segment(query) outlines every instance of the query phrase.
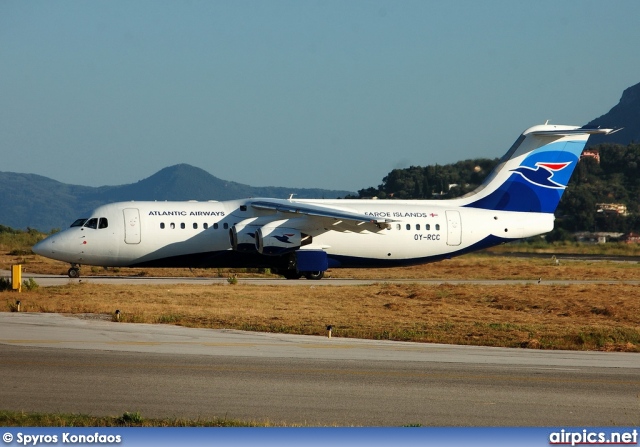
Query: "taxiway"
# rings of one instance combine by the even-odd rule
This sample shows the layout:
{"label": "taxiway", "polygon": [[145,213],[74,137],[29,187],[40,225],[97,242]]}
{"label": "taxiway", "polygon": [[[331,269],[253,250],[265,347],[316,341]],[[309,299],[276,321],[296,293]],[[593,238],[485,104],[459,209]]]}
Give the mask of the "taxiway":
{"label": "taxiway", "polygon": [[544,426],[637,425],[640,415],[640,356],[630,353],[547,351],[423,344],[185,328],[165,325],[126,324],[103,321],[91,315],[79,317],[54,314],[0,313],[0,401],[4,410],[86,413],[100,415],[120,415],[126,411],[138,411],[145,417],[196,418],[218,417],[289,424],[355,426],[398,426],[408,424],[457,426]]}

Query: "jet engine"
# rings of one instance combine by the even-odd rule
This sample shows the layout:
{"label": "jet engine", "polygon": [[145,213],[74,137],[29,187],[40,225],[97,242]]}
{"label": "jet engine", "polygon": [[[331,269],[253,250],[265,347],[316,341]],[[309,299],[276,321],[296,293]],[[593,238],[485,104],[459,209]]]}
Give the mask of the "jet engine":
{"label": "jet engine", "polygon": [[233,250],[241,252],[256,252],[257,248],[255,237],[256,232],[261,226],[247,224],[240,222],[231,227],[229,231],[230,242]]}

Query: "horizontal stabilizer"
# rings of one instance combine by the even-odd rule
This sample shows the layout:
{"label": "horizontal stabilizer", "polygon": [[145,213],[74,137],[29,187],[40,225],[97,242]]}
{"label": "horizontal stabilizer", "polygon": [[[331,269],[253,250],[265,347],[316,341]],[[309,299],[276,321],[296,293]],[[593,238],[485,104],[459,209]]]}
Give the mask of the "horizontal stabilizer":
{"label": "horizontal stabilizer", "polygon": [[537,135],[542,136],[546,135],[553,136],[560,136],[583,135],[585,134],[592,135],[598,134],[609,135],[623,129],[612,129],[590,128],[578,128],[576,129],[569,129],[547,130],[536,130],[529,133],[531,135]]}

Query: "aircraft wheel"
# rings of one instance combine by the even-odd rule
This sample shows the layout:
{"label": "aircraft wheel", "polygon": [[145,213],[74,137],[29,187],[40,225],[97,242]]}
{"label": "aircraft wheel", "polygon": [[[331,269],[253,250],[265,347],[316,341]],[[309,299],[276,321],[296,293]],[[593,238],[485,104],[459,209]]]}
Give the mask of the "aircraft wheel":
{"label": "aircraft wheel", "polygon": [[324,272],[322,271],[316,271],[312,272],[305,272],[304,275],[307,279],[312,280],[319,280],[323,278],[324,274]]}
{"label": "aircraft wheel", "polygon": [[71,278],[76,278],[80,277],[80,273],[78,268],[73,267],[68,270],[68,276]]}
{"label": "aircraft wheel", "polygon": [[301,273],[296,270],[287,270],[282,273],[282,275],[287,279],[299,279],[302,275],[302,273]]}

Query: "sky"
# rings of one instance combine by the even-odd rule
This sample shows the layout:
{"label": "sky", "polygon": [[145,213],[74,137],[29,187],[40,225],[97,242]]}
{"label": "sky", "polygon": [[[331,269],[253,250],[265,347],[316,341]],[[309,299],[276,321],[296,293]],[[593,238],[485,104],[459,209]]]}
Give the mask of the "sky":
{"label": "sky", "polygon": [[543,123],[582,125],[610,110],[619,100],[624,89],[640,82],[640,5],[639,1],[542,0],[530,1],[328,0],[184,1],[96,0],[88,1],[0,0],[0,171],[38,174],[69,184],[96,186],[135,183],[170,165],[188,163],[222,179],[251,185],[356,190],[379,185],[391,169],[451,163],[464,159],[501,157],[525,128]]}

